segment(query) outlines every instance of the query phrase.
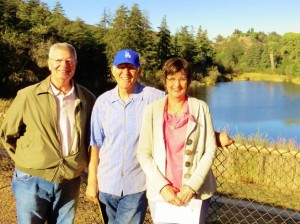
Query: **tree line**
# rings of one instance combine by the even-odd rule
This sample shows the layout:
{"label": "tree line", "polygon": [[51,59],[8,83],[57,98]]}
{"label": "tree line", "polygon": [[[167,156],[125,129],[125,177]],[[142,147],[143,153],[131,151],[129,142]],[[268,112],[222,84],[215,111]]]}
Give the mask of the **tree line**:
{"label": "tree line", "polygon": [[79,18],[74,21],[69,20],[65,15],[64,10],[58,1],[50,11],[48,5],[39,0],[0,0],[0,97],[10,97],[15,95],[17,90],[30,84],[38,82],[49,74],[47,63],[48,52],[51,45],[56,42],[67,42],[75,46],[78,54],[78,63],[75,80],[86,86],[97,95],[110,88],[111,84],[110,65],[117,50],[124,48],[129,48],[139,52],[143,69],[142,79],[154,83],[159,83],[162,65],[168,58],[176,56],[184,57],[193,65],[194,79],[199,80],[204,77],[211,76],[224,81],[227,73],[236,75],[246,72],[264,72],[282,74],[291,77],[300,76],[300,34],[294,33],[287,33],[282,36],[274,32],[267,34],[250,29],[245,33],[236,29],[230,36],[225,38],[219,35],[214,42],[208,38],[207,31],[200,27],[196,30],[191,26],[182,26],[173,36],[168,28],[166,17],[163,17],[158,31],[154,31],[150,25],[149,18],[140,9],[136,3],[130,9],[123,3],[113,14],[105,10],[97,25],[88,25]]}

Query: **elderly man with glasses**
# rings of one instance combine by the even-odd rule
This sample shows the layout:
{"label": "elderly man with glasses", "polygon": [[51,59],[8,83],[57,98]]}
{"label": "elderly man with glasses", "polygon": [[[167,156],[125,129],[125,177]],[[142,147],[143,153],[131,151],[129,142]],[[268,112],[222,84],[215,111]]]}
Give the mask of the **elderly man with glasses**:
{"label": "elderly man with glasses", "polygon": [[3,144],[16,164],[12,182],[13,191],[16,201],[18,223],[26,224],[33,223],[60,223],[69,224],[73,223],[79,195],[80,177],[87,165],[88,159],[88,137],[90,117],[95,98],[93,94],[84,87],[73,81],[77,63],[76,49],[68,43],[56,43],[50,48],[48,66],[51,73],[45,80],[20,90],[9,109],[1,126],[0,135]]}

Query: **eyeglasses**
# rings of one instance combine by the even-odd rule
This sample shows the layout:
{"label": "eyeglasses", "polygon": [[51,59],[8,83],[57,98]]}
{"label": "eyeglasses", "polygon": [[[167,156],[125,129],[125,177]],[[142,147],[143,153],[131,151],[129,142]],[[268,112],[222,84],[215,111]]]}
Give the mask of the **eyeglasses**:
{"label": "eyeglasses", "polygon": [[174,82],[179,81],[181,83],[186,83],[187,82],[187,78],[186,77],[182,77],[178,79],[177,79],[173,77],[169,77],[171,78],[165,78],[171,83],[176,83]]}
{"label": "eyeglasses", "polygon": [[48,59],[55,62],[53,63],[60,64],[64,62],[69,65],[72,65],[76,63],[78,61],[71,59],[65,59],[67,60],[59,59]]}

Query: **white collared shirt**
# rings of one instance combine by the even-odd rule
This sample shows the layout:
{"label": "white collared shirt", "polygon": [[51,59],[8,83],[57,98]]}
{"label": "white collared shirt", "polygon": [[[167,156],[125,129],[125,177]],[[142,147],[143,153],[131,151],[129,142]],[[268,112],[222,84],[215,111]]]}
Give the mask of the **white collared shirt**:
{"label": "white collared shirt", "polygon": [[74,89],[74,84],[72,87],[70,91],[66,94],[62,92],[55,88],[55,87],[51,82],[51,86],[53,93],[54,93],[57,105],[57,111],[58,125],[61,137],[62,151],[63,156],[65,157],[69,155],[71,150],[74,138],[75,115],[75,103],[76,95]]}

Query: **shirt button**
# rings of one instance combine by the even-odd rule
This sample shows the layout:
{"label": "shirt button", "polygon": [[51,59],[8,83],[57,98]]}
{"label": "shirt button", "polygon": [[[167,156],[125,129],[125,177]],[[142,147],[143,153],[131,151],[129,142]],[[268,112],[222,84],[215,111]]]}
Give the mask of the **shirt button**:
{"label": "shirt button", "polygon": [[188,167],[192,166],[191,165],[191,163],[187,161],[186,163],[185,161],[185,166]]}
{"label": "shirt button", "polygon": [[126,175],[122,172],[121,175],[123,177]]}
{"label": "shirt button", "polygon": [[190,145],[194,142],[190,139],[187,140],[187,145]]}
{"label": "shirt button", "polygon": [[190,150],[185,150],[185,154],[188,155],[192,155],[192,151]]}
{"label": "shirt button", "polygon": [[184,173],[184,178],[187,179],[191,177],[191,174],[187,173],[185,175]]}

